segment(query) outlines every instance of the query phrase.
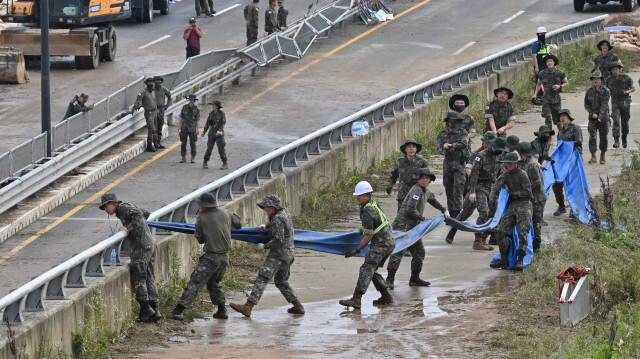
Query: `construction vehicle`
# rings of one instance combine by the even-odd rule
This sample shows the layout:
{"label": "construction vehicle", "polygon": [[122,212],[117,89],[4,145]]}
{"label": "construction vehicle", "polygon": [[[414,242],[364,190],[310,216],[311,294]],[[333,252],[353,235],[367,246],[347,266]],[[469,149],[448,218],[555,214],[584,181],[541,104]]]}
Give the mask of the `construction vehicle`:
{"label": "construction vehicle", "polygon": [[[96,69],[101,61],[113,61],[116,55],[117,45],[116,32],[112,22],[134,18],[139,22],[150,23],[153,18],[153,10],[159,10],[165,16],[169,10],[169,0],[49,0],[49,44],[51,56],[74,56],[76,67],[80,69]],[[0,17],[3,22],[23,24],[22,26],[8,27],[0,32],[0,45],[19,50],[27,59],[41,56],[40,23],[40,0],[1,0],[0,3],[6,1],[6,13]]]}

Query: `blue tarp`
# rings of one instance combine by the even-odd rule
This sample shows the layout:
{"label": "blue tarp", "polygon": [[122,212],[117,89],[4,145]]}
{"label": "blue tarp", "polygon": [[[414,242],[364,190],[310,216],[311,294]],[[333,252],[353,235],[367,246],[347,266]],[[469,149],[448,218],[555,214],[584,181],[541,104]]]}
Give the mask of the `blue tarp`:
{"label": "blue tarp", "polygon": [[[362,239],[361,231],[356,231],[348,233],[324,232],[318,232],[303,230],[294,230],[294,247],[303,248],[323,252],[342,255],[351,250],[356,248]],[[393,231],[396,242],[394,253],[404,250],[416,242],[444,221],[444,216],[438,216],[420,223],[411,230],[407,232]],[[269,239],[268,232],[263,231],[260,227],[238,229],[232,231],[232,239],[253,243],[266,243]],[[195,229],[194,224],[162,222],[158,222],[148,221],[149,226],[171,231],[183,233],[194,233]],[[369,245],[355,256],[363,257],[369,249]]]}

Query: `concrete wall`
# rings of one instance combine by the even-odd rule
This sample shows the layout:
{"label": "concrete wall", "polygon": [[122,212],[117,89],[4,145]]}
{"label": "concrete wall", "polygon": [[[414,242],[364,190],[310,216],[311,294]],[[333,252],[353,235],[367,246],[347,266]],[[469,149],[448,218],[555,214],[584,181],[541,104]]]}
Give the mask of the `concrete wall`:
{"label": "concrete wall", "polygon": [[[341,154],[350,168],[365,170],[376,160],[380,160],[397,150],[404,140],[439,124],[447,108],[443,101],[436,100],[374,126],[368,136],[349,139],[319,156],[313,156],[309,161],[301,162],[299,168],[289,169],[268,181],[262,181],[261,187],[253,188],[246,194],[238,196],[224,206],[238,214],[244,220],[256,225],[266,221],[265,213],[255,205],[267,194],[274,193],[281,195],[288,208],[295,214],[300,211],[300,199],[322,184],[336,181]],[[91,303],[92,295],[97,294],[105,303],[108,316],[118,323],[116,312],[130,311],[131,301],[128,265],[111,270],[107,268],[107,278],[88,278],[88,287],[83,289],[68,289],[69,299],[62,301],[47,301],[48,311],[36,313],[25,313],[26,325],[15,327],[17,348],[23,348],[32,356],[40,344],[40,338],[46,333],[50,339],[50,344],[62,347],[67,353],[71,351],[72,334],[83,319],[86,306]],[[518,85],[527,84],[527,91],[533,91],[532,84],[528,82],[532,70],[530,62],[516,64],[500,72],[501,84],[495,74],[456,91],[469,95],[477,95],[484,99],[493,98],[493,89],[501,85],[506,85],[515,91],[519,91]],[[191,273],[190,254],[197,244],[191,235],[175,234],[170,236],[158,236],[156,267],[156,278],[158,282],[166,280],[170,273],[170,248],[182,259],[182,274]],[[0,341],[0,358],[11,358],[6,335],[3,331]],[[593,46],[601,39],[609,37],[606,32],[580,40],[584,46]]]}

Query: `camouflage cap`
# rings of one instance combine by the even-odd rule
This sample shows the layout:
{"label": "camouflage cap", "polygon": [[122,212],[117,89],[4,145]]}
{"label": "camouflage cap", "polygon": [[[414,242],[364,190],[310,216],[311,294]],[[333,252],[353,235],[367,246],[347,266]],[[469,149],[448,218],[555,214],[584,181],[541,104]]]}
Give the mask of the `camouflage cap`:
{"label": "camouflage cap", "polygon": [[604,81],[604,78],[601,72],[599,71],[594,71],[589,79],[592,80],[595,78],[599,78]]}
{"label": "camouflage cap", "polygon": [[559,116],[563,114],[565,114],[569,117],[570,121],[573,121],[574,119],[571,115],[571,113],[569,109],[561,109],[558,114]]}
{"label": "camouflage cap", "polygon": [[260,202],[256,204],[262,209],[266,208],[267,207],[273,207],[277,210],[279,210],[283,208],[281,205],[281,201],[279,197],[277,195],[273,194],[269,194],[265,196],[265,198]]}
{"label": "camouflage cap", "polygon": [[405,149],[407,145],[411,144],[415,145],[417,149],[415,153],[419,153],[420,152],[422,148],[422,144],[420,144],[414,139],[408,139],[404,144],[400,146],[400,149],[402,153],[406,154],[406,150]]}
{"label": "camouflage cap", "polygon": [[100,211],[105,209],[105,205],[111,202],[122,203],[122,201],[119,201],[115,193],[107,193],[101,196],[101,204],[99,207]]}
{"label": "camouflage cap", "polygon": [[432,182],[436,180],[436,175],[430,172],[429,168],[419,168],[416,173],[413,177],[413,178],[417,180],[422,176],[424,175],[429,176]]}
{"label": "camouflage cap", "polygon": [[498,137],[491,141],[490,140],[491,145],[495,152],[496,151],[504,151],[506,150],[505,145],[506,147],[506,142],[504,138],[500,137]]}
{"label": "camouflage cap", "polygon": [[490,142],[494,140],[497,136],[496,136],[495,132],[491,131],[486,131],[482,137],[479,139],[484,142]]}
{"label": "camouflage cap", "polygon": [[508,152],[500,161],[500,162],[505,163],[515,163],[519,162],[520,158],[516,152]]}
{"label": "camouflage cap", "polygon": [[448,111],[446,117],[444,118],[444,122],[445,122],[450,119],[455,120],[460,120],[460,117],[459,117],[457,112],[453,111]]}
{"label": "camouflage cap", "polygon": [[510,149],[515,149],[520,141],[519,142],[519,137],[514,135],[511,135],[506,138],[506,147]]}
{"label": "camouflage cap", "polygon": [[549,132],[550,136],[551,136],[555,135],[555,131],[550,128],[549,126],[545,125],[541,125],[539,128],[539,130],[534,132],[534,135],[538,136],[539,135],[546,132]]}
{"label": "camouflage cap", "polygon": [[524,142],[520,142],[517,146],[517,151],[521,154],[529,157],[534,156],[534,152],[530,143],[525,141]]}
{"label": "camouflage cap", "polygon": [[202,193],[196,200],[197,203],[202,207],[214,208],[218,206],[217,202],[214,196],[210,193]]}
{"label": "camouflage cap", "polygon": [[624,67],[621,61],[621,60],[616,61],[618,62],[612,63],[610,64],[608,68],[610,72],[613,68],[619,67],[618,68],[622,69]]}

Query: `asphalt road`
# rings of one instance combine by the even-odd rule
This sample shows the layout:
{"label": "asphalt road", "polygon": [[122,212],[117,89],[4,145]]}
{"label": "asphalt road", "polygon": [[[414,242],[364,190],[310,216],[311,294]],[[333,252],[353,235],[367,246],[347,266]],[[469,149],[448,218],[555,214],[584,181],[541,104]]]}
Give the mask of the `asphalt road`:
{"label": "asphalt road", "polygon": [[[551,30],[601,13],[602,7],[596,12],[574,13],[570,4],[548,0],[517,2],[506,0],[487,0],[480,2],[432,0],[421,2],[401,0],[389,3],[399,14],[417,4],[414,10],[354,41],[357,36],[373,28],[365,28],[361,22],[351,23],[312,47],[305,58],[294,62],[286,62],[261,71],[250,81],[233,88],[220,98],[227,112],[227,139],[230,169],[234,169],[310,132],[403,89],[533,37],[536,27],[543,25]],[[157,16],[152,24],[122,24],[117,27],[120,42],[117,61],[103,64],[96,71],[79,71],[66,68],[65,61],[55,63],[52,82],[54,113],[62,116],[67,102],[74,92],[89,92],[94,100],[106,95],[141,75],[160,73],[174,69],[182,63],[185,43],[180,38],[187,18],[194,15],[193,2],[173,3],[169,16]],[[86,207],[11,255],[12,250],[103,188],[153,156],[147,152],[111,173],[0,246],[0,270],[3,280],[1,296],[58,263],[107,237],[116,225],[115,220],[108,221],[105,213],[98,210],[96,204]],[[216,158],[209,171],[201,170],[201,164],[179,164],[179,151],[173,149],[113,188],[121,198],[153,210],[227,173],[217,169],[219,163]],[[3,146],[31,136],[39,127],[38,113],[39,73],[32,70],[32,80],[27,86],[0,86],[0,132]],[[244,26],[241,19],[241,6],[216,17],[199,20],[205,32],[204,49],[227,48],[241,45],[244,41]],[[168,34],[168,39],[142,50],[137,48]],[[177,140],[175,128],[171,128],[167,144]],[[289,4],[292,9],[298,7],[298,17],[307,5]],[[206,141],[198,141],[200,162]],[[218,12],[235,2],[215,4]],[[289,17],[297,17],[293,10]]]}

